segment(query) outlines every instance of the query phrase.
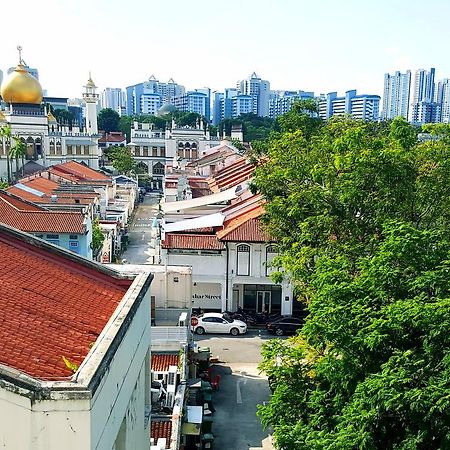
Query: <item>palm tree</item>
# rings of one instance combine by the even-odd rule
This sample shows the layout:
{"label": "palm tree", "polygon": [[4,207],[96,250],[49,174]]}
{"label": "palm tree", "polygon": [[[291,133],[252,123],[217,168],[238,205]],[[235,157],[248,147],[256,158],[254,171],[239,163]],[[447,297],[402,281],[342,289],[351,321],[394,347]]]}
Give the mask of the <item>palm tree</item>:
{"label": "palm tree", "polygon": [[9,125],[5,125],[0,127],[0,135],[3,139],[2,140],[4,144],[6,144],[7,149],[6,153],[7,161],[7,168],[8,184],[11,184],[12,180],[10,162],[10,156],[11,132],[11,128]]}
{"label": "palm tree", "polygon": [[23,165],[24,157],[26,154],[27,146],[25,142],[18,136],[14,136],[13,138],[15,143],[14,147],[10,149],[10,157],[15,159],[16,171],[16,178],[18,178],[19,168],[19,158],[21,158],[22,162],[22,176],[23,174]]}

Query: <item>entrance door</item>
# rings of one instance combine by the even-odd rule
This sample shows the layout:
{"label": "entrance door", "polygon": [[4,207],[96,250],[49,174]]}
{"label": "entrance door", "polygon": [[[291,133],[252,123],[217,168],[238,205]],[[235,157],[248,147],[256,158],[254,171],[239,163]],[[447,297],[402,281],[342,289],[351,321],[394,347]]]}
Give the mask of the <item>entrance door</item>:
{"label": "entrance door", "polygon": [[270,313],[271,311],[271,292],[269,291],[257,291],[257,295],[256,310],[257,313],[264,313],[262,312]]}

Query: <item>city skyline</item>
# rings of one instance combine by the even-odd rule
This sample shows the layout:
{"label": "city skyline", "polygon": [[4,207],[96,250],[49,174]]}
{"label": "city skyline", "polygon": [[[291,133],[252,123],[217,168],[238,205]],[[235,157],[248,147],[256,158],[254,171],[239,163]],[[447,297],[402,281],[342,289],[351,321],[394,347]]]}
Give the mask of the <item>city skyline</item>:
{"label": "city skyline", "polygon": [[[276,7],[269,1],[239,3],[235,0],[225,3],[200,0],[194,4],[174,0],[170,5],[170,13],[162,8],[158,10],[142,0],[124,4],[118,1],[79,2],[68,4],[59,0],[44,0],[38,3],[25,0],[23,7],[27,12],[20,20],[20,33],[15,21],[5,20],[2,25],[4,39],[0,42],[0,69],[4,72],[18,61],[17,44],[23,47],[23,57],[27,64],[38,69],[43,87],[52,96],[79,97],[90,70],[98,88],[129,86],[147,80],[153,73],[161,82],[172,78],[188,90],[205,87],[221,91],[255,72],[262,78],[270,81],[272,90],[313,90],[316,94],[354,89],[361,93],[382,95],[384,73],[434,67],[438,70],[436,80],[450,76],[450,64],[444,57],[439,45],[450,33],[445,25],[450,13],[450,5],[438,0],[429,2],[426,9],[419,1],[399,1],[394,5],[385,1],[364,4],[351,0],[338,5],[330,0],[314,5],[285,0],[277,3]],[[400,21],[397,12],[403,12]]]}

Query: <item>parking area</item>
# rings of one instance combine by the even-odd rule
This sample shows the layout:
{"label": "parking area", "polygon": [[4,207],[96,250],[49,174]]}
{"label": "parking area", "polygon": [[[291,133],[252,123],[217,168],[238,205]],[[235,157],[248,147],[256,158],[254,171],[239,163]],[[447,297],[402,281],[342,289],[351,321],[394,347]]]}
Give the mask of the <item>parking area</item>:
{"label": "parking area", "polygon": [[214,448],[220,450],[271,449],[267,430],[263,430],[258,417],[256,416],[257,404],[261,404],[269,399],[270,392],[266,378],[258,372],[257,366],[261,359],[260,349],[263,342],[274,337],[263,330],[250,330],[247,334],[235,337],[224,335],[211,335],[195,336],[195,340],[203,347],[209,347],[213,356],[217,356],[220,362],[213,365],[212,372],[221,376],[219,389],[213,393],[213,400],[216,410],[214,416],[213,433],[215,437]]}

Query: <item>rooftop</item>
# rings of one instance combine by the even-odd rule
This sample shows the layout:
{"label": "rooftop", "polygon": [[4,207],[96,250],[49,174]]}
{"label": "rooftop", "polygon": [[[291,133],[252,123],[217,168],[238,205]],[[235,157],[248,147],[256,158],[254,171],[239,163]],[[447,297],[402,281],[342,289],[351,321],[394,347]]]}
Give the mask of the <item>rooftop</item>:
{"label": "rooftop", "polygon": [[179,362],[179,355],[177,354],[152,353],[151,358],[151,370],[157,372],[169,372],[169,366],[178,366]]}
{"label": "rooftop", "polygon": [[0,310],[2,311],[0,333],[0,364],[7,366],[42,380],[58,380],[70,378],[74,373],[65,364],[63,357],[75,365],[81,364],[133,281],[97,264],[90,262],[0,224]]}
{"label": "rooftop", "polygon": [[0,191],[0,222],[26,232],[47,232],[73,234],[84,234],[85,230],[84,215],[78,212],[56,211],[50,211],[36,206],[34,207],[29,203],[21,200],[7,193]]}

